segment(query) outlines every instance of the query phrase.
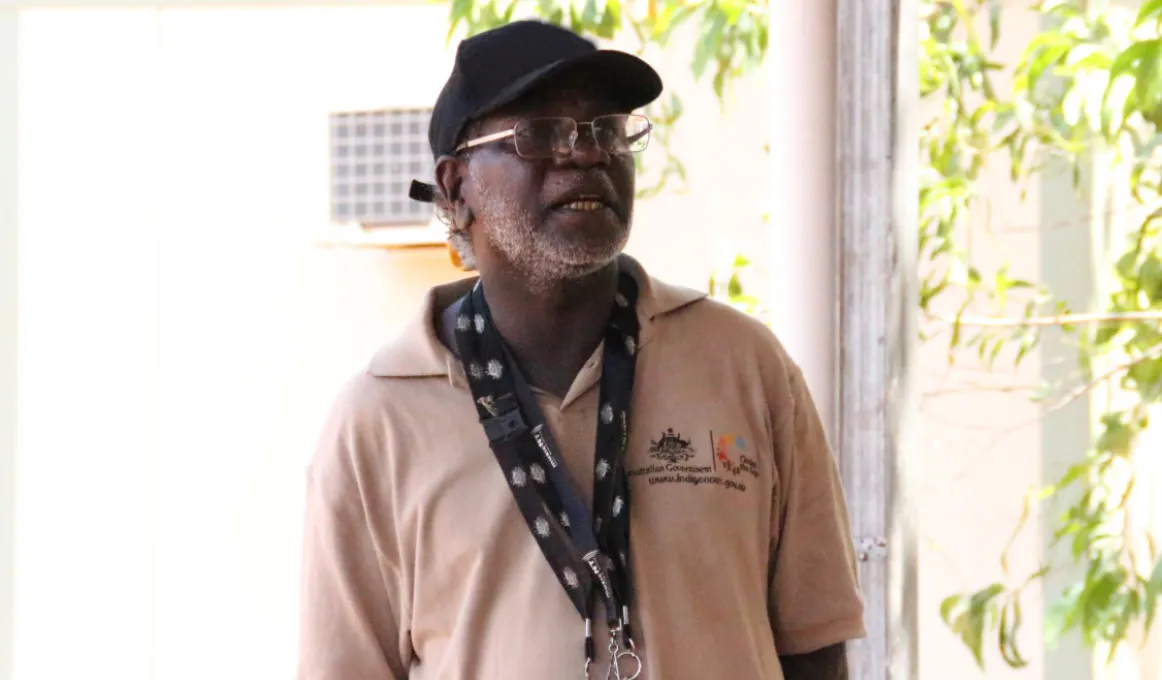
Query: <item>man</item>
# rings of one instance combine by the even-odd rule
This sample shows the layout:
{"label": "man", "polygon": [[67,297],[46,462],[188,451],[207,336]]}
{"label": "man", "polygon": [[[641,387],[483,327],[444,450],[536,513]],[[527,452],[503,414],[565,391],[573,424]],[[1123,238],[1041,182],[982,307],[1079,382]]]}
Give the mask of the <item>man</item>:
{"label": "man", "polygon": [[633,112],[658,97],[663,85],[653,69],[632,55],[602,50],[568,31],[536,22],[516,22],[461,42],[454,69],[434,108],[429,139],[437,160],[436,185],[413,184],[413,198],[435,201],[450,223],[452,241],[479,278],[434,288],[413,324],[348,385],[333,412],[310,470],[306,520],[300,680],[648,678],[654,680],[847,679],[844,642],[864,635],[852,548],[837,468],[800,372],[763,325],[696,292],[657,282],[621,251],[628,240],[634,197],[634,155],[648,144],[650,122]]}

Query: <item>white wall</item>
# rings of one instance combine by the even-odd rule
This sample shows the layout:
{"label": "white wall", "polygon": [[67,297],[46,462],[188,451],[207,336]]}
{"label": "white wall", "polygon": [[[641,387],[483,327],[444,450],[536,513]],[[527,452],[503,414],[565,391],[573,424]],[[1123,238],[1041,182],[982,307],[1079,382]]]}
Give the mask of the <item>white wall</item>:
{"label": "white wall", "polygon": [[426,60],[444,69],[442,49],[417,49],[409,35],[441,31],[440,13],[399,7],[391,12],[28,12],[21,20],[21,267],[17,679],[33,680],[69,677],[168,678],[289,677],[294,652],[300,482],[320,421],[338,383],[403,323],[427,284],[454,275],[441,251],[385,252],[322,250],[313,242],[327,219],[327,112],[334,108],[382,105],[374,90],[395,92],[393,103],[420,103],[430,94],[417,76],[394,76],[395,64]]}
{"label": "white wall", "polygon": [[[16,680],[92,678],[191,680],[289,677],[294,662],[301,479],[322,418],[339,384],[409,317],[427,285],[456,276],[440,249],[385,252],[319,248],[316,241],[328,218],[327,114],[333,110],[431,104],[450,66],[444,5],[352,9],[24,11],[20,19],[19,412],[17,528]],[[713,99],[689,97],[678,149],[689,166],[694,193],[641,205],[631,250],[659,275],[695,286],[705,285],[710,253],[724,238],[744,246],[758,237],[764,178],[761,92],[739,94],[738,115],[725,124]],[[660,61],[683,89],[689,49],[674,48]]]}

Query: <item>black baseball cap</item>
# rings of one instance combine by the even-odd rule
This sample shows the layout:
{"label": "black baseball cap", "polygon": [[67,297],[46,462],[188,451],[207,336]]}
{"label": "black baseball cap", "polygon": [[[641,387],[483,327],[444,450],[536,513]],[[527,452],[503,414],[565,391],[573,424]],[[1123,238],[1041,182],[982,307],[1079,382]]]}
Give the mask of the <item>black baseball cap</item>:
{"label": "black baseball cap", "polygon": [[[546,81],[565,72],[582,69],[596,74],[614,100],[629,110],[640,108],[656,100],[664,88],[661,79],[655,70],[643,60],[626,52],[598,49],[593,42],[567,29],[537,20],[519,20],[472,36],[459,43],[452,71],[433,108],[429,130],[429,141],[434,158],[453,153],[458,141],[468,123],[508,105]],[[412,199],[428,202],[434,201],[435,186],[427,183],[413,180],[409,194]]]}

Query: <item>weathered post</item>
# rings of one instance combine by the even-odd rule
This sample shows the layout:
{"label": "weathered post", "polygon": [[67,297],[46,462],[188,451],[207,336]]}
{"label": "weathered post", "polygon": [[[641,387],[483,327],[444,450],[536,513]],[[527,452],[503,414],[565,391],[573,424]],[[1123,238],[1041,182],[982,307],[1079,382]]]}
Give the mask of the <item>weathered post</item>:
{"label": "weathered post", "polygon": [[839,297],[838,408],[836,447],[849,501],[867,611],[868,638],[851,647],[852,680],[911,680],[916,677],[916,554],[908,502],[904,420],[910,405],[908,370],[915,338],[916,285],[917,138],[911,114],[917,102],[917,8],[914,0],[839,0],[837,19],[837,196]]}

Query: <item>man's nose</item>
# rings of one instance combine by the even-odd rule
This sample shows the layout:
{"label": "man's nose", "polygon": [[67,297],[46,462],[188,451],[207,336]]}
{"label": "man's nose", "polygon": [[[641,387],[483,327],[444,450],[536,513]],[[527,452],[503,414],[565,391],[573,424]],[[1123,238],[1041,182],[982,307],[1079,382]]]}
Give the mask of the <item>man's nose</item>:
{"label": "man's nose", "polygon": [[610,161],[610,154],[599,147],[592,126],[588,124],[578,124],[577,133],[571,152],[565,160],[579,167],[590,167],[598,165],[607,165]]}

